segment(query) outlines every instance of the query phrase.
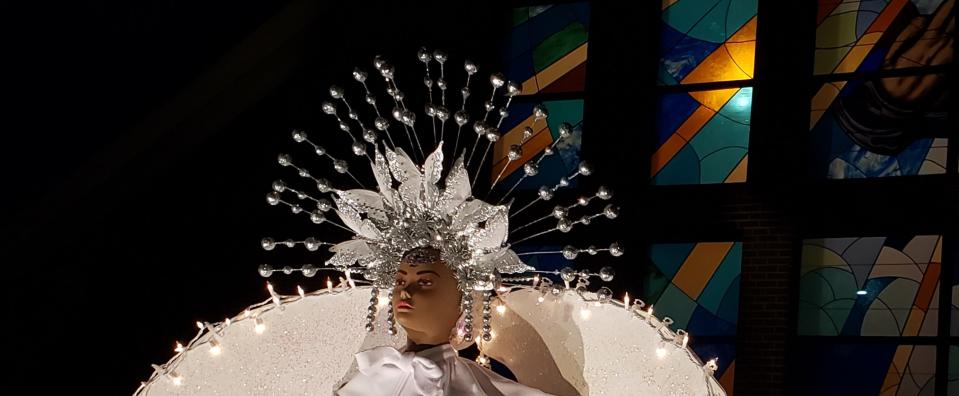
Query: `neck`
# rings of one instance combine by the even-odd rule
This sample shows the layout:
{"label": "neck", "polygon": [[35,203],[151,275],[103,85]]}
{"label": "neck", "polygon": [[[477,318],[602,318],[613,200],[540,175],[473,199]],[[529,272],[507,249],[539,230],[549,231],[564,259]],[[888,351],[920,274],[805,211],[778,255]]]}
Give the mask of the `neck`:
{"label": "neck", "polygon": [[405,350],[411,352],[417,352],[431,348],[440,345],[449,343],[448,336],[444,336],[430,335],[422,332],[407,330],[407,345]]}

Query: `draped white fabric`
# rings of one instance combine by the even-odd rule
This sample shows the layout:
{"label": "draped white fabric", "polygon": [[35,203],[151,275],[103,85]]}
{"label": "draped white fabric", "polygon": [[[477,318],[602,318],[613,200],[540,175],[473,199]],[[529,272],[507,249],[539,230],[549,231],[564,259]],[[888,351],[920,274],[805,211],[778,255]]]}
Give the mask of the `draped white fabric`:
{"label": "draped white fabric", "polygon": [[459,395],[496,396],[549,396],[548,394],[516,383],[478,365],[471,360],[459,357],[454,349],[448,343],[415,353],[411,352],[403,352],[388,346],[374,348],[356,354],[356,361],[359,373],[335,394],[341,396],[436,396]]}

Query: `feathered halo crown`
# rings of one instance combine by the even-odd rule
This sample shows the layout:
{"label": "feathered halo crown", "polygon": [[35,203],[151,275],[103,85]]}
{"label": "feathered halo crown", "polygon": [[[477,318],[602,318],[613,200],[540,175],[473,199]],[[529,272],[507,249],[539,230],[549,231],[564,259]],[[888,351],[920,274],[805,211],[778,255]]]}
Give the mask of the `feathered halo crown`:
{"label": "feathered halo crown", "polygon": [[[455,126],[454,161],[444,179],[444,140],[454,138],[447,98],[448,85],[444,69],[449,57],[439,50],[430,53],[424,48],[417,53],[425,68],[424,82],[428,99],[423,111],[430,122],[418,122],[416,114],[406,104],[405,95],[398,87],[395,68],[382,57],[375,57],[374,66],[382,77],[392,104],[392,123],[382,113],[376,96],[370,91],[367,73],[357,68],[352,76],[361,86],[373,123],[364,123],[342,87],[334,86],[328,91],[333,101],[322,102],[322,111],[335,118],[339,129],[350,137],[352,154],[368,159],[376,189],[369,189],[352,173],[346,160],[333,157],[324,147],[310,140],[305,131],[293,130],[293,141],[309,144],[317,155],[329,158],[336,173],[348,176],[360,188],[342,189],[296,165],[289,154],[278,155],[279,165],[294,168],[301,178],[309,179],[325,197],[317,198],[277,180],[267,198],[268,204],[288,206],[293,213],[305,213],[315,224],[329,224],[354,234],[351,239],[337,243],[321,242],[312,237],[300,241],[263,238],[262,247],[270,251],[277,245],[292,247],[300,243],[313,252],[326,245],[333,254],[321,267],[305,265],[297,269],[283,267],[284,274],[299,271],[308,277],[323,269],[341,271],[349,277],[357,274],[374,285],[366,329],[372,330],[379,288],[390,290],[401,259],[408,250],[425,247],[437,248],[443,260],[454,270],[464,297],[464,306],[471,309],[473,290],[483,294],[484,312],[483,338],[489,340],[489,299],[505,274],[558,274],[567,285],[574,280],[598,276],[607,282],[614,276],[611,267],[605,267],[597,274],[565,268],[561,271],[539,271],[523,262],[511,246],[554,231],[569,232],[577,225],[589,225],[595,217],[617,218],[619,208],[608,203],[601,211],[573,219],[572,212],[597,200],[611,200],[612,192],[601,186],[593,196],[580,196],[574,203],[557,205],[545,215],[523,225],[510,224],[510,219],[540,202],[551,201],[558,189],[569,186],[572,179],[593,173],[588,163],[580,162],[573,173],[540,188],[522,208],[513,211],[511,195],[524,180],[538,174],[541,160],[555,153],[556,145],[571,135],[574,127],[568,123],[560,123],[555,138],[547,126],[538,133],[547,133],[554,142],[536,151],[524,149],[536,132],[534,128],[550,116],[543,105],[534,106],[527,125],[515,132],[521,136],[507,136],[512,142],[506,156],[506,163],[490,186],[490,194],[513,162],[522,163],[522,174],[495,204],[476,198],[468,170],[484,140],[486,147],[475,168],[478,175],[492,147],[503,137],[500,129],[514,98],[522,94],[522,87],[497,73],[490,75],[491,94],[483,104],[484,115],[472,121],[466,107],[471,94],[470,82],[479,68],[469,60],[464,61],[465,83],[460,90],[460,109],[451,114]],[[580,253],[596,254],[603,250],[614,256],[622,255],[620,244],[614,243],[607,248],[565,246],[561,251],[526,252],[522,254],[561,254],[570,261]],[[435,150],[426,156],[416,126],[431,125]],[[409,148],[425,160],[420,167],[394,139],[394,134],[405,135]],[[556,225],[517,239],[517,231],[529,229],[551,218],[556,220]],[[468,139],[460,140],[466,125],[476,134],[471,150],[467,150]],[[263,277],[278,271],[266,263],[258,269]],[[467,341],[471,335],[472,310],[467,308]],[[299,202],[311,202],[316,208],[307,212]],[[289,192],[295,194],[297,202],[283,198]],[[341,222],[326,217],[332,209]],[[438,76],[429,67],[434,63],[439,66]],[[392,311],[387,322],[394,333]],[[440,94],[437,104],[433,92]]]}

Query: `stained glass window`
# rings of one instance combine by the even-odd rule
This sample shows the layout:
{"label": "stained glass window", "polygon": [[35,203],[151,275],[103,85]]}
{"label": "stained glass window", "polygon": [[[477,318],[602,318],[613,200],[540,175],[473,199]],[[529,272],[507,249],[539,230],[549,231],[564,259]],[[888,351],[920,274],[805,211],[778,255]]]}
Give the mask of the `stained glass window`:
{"label": "stained glass window", "polygon": [[882,237],[807,239],[803,242],[798,315],[798,331],[799,335],[850,336],[936,336],[938,328],[938,299],[941,269],[942,237],[933,235],[908,238],[888,238]]}
{"label": "stained glass window", "polygon": [[[656,134],[656,143],[651,160],[651,181],[655,185],[717,184],[746,182],[747,178],[749,137],[753,90],[750,86],[754,67],[758,0],[662,0],[662,27],[659,69],[659,83],[662,91],[658,100]],[[700,85],[716,82],[733,82],[734,86],[722,89],[706,89]]]}
{"label": "stained glass window", "polygon": [[945,102],[949,93],[945,74],[929,74],[864,80],[843,80],[824,83],[814,95],[811,108],[811,128],[814,151],[813,163],[815,174],[835,179],[941,174],[946,172],[948,136],[951,126],[947,120],[948,110]]}
{"label": "stained glass window", "polygon": [[746,181],[752,97],[752,87],[670,93],[661,96],[657,113],[657,141],[651,164],[653,183],[659,185],[733,183]]}
{"label": "stained glass window", "polygon": [[755,58],[757,15],[758,0],[662,0],[661,53],[659,79],[660,85],[676,85],[724,81],[747,80],[752,78]]}
{"label": "stained glass window", "polygon": [[580,92],[584,90],[585,84],[590,6],[585,2],[575,3],[531,6],[515,8],[513,12],[513,26],[510,35],[508,61],[507,78],[522,84],[522,95],[542,93],[571,92]]}
{"label": "stained glass window", "polygon": [[945,64],[953,59],[953,39],[950,29],[954,29],[955,17],[952,13],[953,0],[818,0],[815,60],[815,74],[820,75],[826,74],[895,69]]}
{"label": "stained glass window", "polygon": [[816,379],[796,381],[796,394],[827,396],[868,395],[921,396],[935,394],[936,356],[936,345],[859,344],[843,343],[807,343],[796,349],[796,377],[806,379]]}
{"label": "stained glass window", "polygon": [[[735,339],[738,317],[740,278],[742,258],[742,242],[701,242],[688,243],[655,244],[650,247],[651,265],[643,277],[641,298],[649,304],[653,304],[656,313],[673,318],[675,329],[686,329],[692,336],[691,347],[704,359],[718,358],[719,367],[716,376],[728,391],[732,386],[735,367]],[[702,336],[724,341],[704,342],[696,338]]]}

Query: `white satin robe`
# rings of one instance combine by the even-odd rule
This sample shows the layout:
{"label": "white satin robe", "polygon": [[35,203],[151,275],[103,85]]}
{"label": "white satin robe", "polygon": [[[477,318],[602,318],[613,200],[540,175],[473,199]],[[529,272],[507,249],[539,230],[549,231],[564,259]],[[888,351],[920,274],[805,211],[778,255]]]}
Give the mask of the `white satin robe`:
{"label": "white satin robe", "polygon": [[359,373],[334,393],[338,396],[456,396],[465,395],[488,396],[552,396],[546,393],[517,383],[486,369],[469,359],[459,357],[456,350],[450,344],[443,344],[416,353],[399,351],[391,347],[380,347],[355,354]]}

